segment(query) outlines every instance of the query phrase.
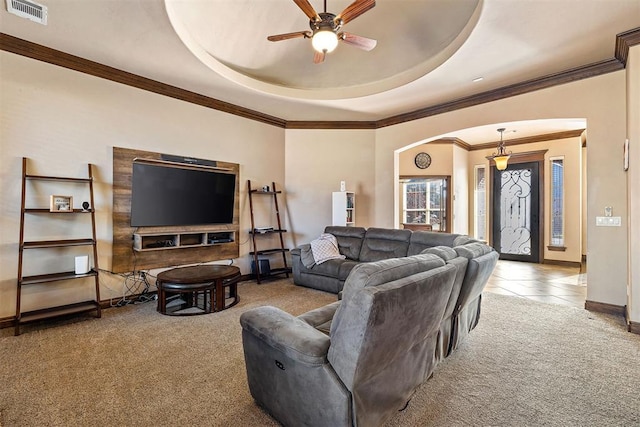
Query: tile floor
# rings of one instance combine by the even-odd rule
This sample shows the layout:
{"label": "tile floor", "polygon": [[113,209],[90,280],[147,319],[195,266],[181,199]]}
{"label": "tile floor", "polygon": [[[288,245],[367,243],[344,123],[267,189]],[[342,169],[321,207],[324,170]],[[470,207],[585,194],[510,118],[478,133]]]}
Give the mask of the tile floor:
{"label": "tile floor", "polygon": [[506,295],[521,297],[544,302],[584,308],[586,296],[587,277],[585,263],[581,268],[553,265],[500,260],[497,265],[485,288],[485,291]]}

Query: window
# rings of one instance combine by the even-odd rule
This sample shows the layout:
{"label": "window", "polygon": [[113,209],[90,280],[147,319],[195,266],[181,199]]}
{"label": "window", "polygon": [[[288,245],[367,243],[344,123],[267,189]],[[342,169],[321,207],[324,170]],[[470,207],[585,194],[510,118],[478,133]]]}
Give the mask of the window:
{"label": "window", "polygon": [[486,210],[486,169],[484,165],[477,165],[474,169],[474,220],[475,218],[474,227],[474,237],[479,240],[483,241],[487,241],[486,234],[487,225]]}
{"label": "window", "polygon": [[555,247],[564,247],[564,176],[563,157],[550,159],[551,169],[551,213],[550,246]]}
{"label": "window", "polygon": [[403,200],[403,223],[426,224],[430,224],[433,231],[448,231],[448,177],[407,177],[401,179]]}

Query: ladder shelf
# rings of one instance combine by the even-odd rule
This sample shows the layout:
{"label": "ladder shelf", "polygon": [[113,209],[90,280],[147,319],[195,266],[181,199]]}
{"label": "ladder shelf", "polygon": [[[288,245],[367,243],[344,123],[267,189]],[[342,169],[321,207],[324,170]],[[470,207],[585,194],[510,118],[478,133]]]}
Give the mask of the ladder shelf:
{"label": "ladder shelf", "polygon": [[[88,163],[88,178],[61,177],[27,174],[27,158],[22,158],[22,198],[20,222],[20,235],[17,282],[16,308],[14,324],[15,328],[14,335],[20,335],[20,326],[27,323],[62,316],[95,311],[95,317],[101,318],[99,285],[97,245],[94,202],[92,165]],[[22,310],[23,287],[29,285],[50,284],[54,287],[56,282],[87,278],[93,278],[95,298],[91,300],[58,305],[41,309],[26,311]],[[70,205],[66,210],[56,211],[52,208],[36,207],[26,208],[27,192],[27,185],[28,181],[50,181],[59,182],[63,186],[69,183],[79,183],[88,185],[90,205],[83,209],[74,209]],[[81,247],[86,245],[92,256],[93,266],[88,272],[64,271],[33,275],[24,275],[24,262],[27,252],[57,248],[72,247]],[[34,214],[48,216],[53,221],[62,217],[68,218],[69,215],[84,214],[90,214],[91,231],[91,237],[87,238],[51,239],[33,240],[25,241],[26,214]]]}
{"label": "ladder shelf", "polygon": [[[277,190],[275,182],[272,182],[272,186],[268,191],[255,189],[252,188],[250,179],[247,182],[251,219],[251,228],[249,232],[252,241],[253,249],[249,254],[253,257],[253,267],[257,283],[260,284],[262,279],[283,274],[288,278],[292,268],[288,266],[286,254],[289,250],[285,248],[283,234],[288,231],[282,228],[277,194],[282,194],[282,191]],[[254,213],[254,202],[253,198],[257,196],[265,196],[273,198],[277,227],[265,229],[260,229],[256,228],[256,221]],[[260,256],[264,257],[281,254],[283,266],[276,268],[269,268],[268,272],[264,271],[260,261]],[[262,249],[258,249],[260,243],[259,241],[261,236],[273,235],[277,233],[278,237],[279,247],[275,247]]]}

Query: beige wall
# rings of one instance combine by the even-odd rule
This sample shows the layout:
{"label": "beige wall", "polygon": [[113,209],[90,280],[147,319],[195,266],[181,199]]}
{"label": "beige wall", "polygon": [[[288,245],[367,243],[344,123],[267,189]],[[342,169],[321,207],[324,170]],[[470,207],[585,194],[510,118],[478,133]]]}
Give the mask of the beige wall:
{"label": "beige wall", "polygon": [[[399,176],[424,176],[428,175],[435,176],[453,176],[453,162],[454,158],[453,151],[453,145],[449,143],[425,143],[399,152]],[[414,160],[416,155],[421,152],[425,152],[431,156],[432,161],[430,166],[426,169],[421,169],[416,166]]]}
{"label": "beige wall", "polygon": [[[32,173],[86,177],[87,163],[95,164],[96,183],[95,187],[99,260],[100,269],[110,270],[111,265],[112,224],[111,219],[112,150],[114,146],[240,163],[241,214],[240,259],[234,262],[247,274],[250,248],[247,232],[250,226],[246,187],[247,178],[259,182],[284,184],[284,130],[274,127],[64,69],[0,51],[1,70],[0,89],[1,114],[0,119],[0,198],[1,204],[0,243],[0,318],[12,316],[15,311],[15,295],[18,255],[21,177],[21,157],[29,157]],[[29,286],[30,297],[23,300],[26,310],[91,297],[91,283],[84,284],[79,293],[78,282],[62,283],[57,292],[46,291],[52,287]],[[74,253],[64,252],[47,255],[43,252],[37,261],[24,266],[32,272],[51,267],[55,272],[60,265],[73,271]],[[103,299],[123,295],[123,281],[121,277],[104,273],[101,278],[101,295]],[[63,230],[52,230],[36,217],[29,229],[60,234]],[[86,228],[79,229],[72,220],[65,220],[63,227],[65,232],[82,234]],[[43,197],[48,200],[48,188]]]}
{"label": "beige wall", "polygon": [[454,233],[463,234],[470,234],[469,217],[470,213],[469,196],[469,184],[473,185],[473,180],[469,181],[469,177],[473,175],[473,167],[469,165],[469,152],[456,145],[453,148],[453,180],[452,184],[453,190],[453,224],[452,229]]}
{"label": "beige wall", "polygon": [[[621,71],[596,77],[448,113],[380,129],[376,133],[376,190],[375,221],[378,226],[393,227],[395,211],[389,207],[387,200],[393,200],[397,187],[392,170],[396,163],[393,153],[398,149],[426,139],[448,134],[456,130],[503,122],[556,118],[585,118],[589,129],[588,160],[587,222],[589,273],[588,300],[620,305],[626,305],[627,237],[627,192],[626,177],[619,166],[622,153],[621,143],[625,137],[625,71]],[[612,206],[615,212],[623,216],[623,227],[595,227],[595,215],[601,215],[605,206]]]}
{"label": "beige wall", "polygon": [[629,140],[630,150],[629,168],[626,176],[629,193],[628,225],[629,229],[629,260],[630,266],[628,280],[628,309],[629,319],[637,324],[640,324],[640,219],[640,170],[640,44],[630,49],[627,65],[627,101],[628,105],[627,118],[627,136]]}
{"label": "beige wall", "polygon": [[[582,176],[582,186],[581,190],[582,206],[581,205],[582,213],[582,246],[581,251],[583,256],[586,256],[587,252],[587,187],[588,183],[587,168],[587,149],[583,146],[581,151],[582,153],[582,164],[581,168]],[[587,132],[585,130],[585,135]]]}
{"label": "beige wall", "polygon": [[368,227],[375,226],[373,211],[373,199],[375,192],[374,157],[375,131],[368,130],[287,130],[286,135],[286,178],[289,215],[294,246],[305,243],[318,236],[332,220],[332,192],[340,190],[340,181],[346,181],[346,190],[355,192],[355,218],[356,226]]}

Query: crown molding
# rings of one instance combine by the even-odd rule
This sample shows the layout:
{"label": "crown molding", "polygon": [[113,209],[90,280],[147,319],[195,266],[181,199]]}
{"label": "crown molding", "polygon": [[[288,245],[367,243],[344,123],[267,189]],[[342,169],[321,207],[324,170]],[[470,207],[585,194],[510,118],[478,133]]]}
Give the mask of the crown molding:
{"label": "crown molding", "polygon": [[626,67],[629,49],[630,47],[635,45],[640,44],[640,28],[636,28],[631,30],[618,34],[616,38],[615,53],[615,57]]}
{"label": "crown molding", "polygon": [[[640,27],[616,35],[615,58],[614,58],[500,88],[432,106],[374,121],[290,121],[249,109],[150,79],[15,37],[0,32],[0,49],[9,52],[62,67],[158,94],[278,127],[289,129],[377,129],[445,113],[543,89],[624,69],[630,46],[640,44]],[[461,142],[463,149],[465,143]]]}
{"label": "crown molding", "polygon": [[[506,141],[504,141],[505,146],[512,146],[553,140],[557,140],[569,138],[582,137],[585,129],[577,129],[575,130],[571,130],[546,134],[519,138]],[[489,149],[494,149],[500,141],[491,142],[482,144],[472,145],[456,137],[445,137],[424,143],[429,145],[436,144],[455,145],[467,151],[475,151]]]}
{"label": "crown molding", "polygon": [[108,66],[15,37],[4,33],[0,33],[0,49],[12,53],[115,82],[176,99],[253,120],[280,127],[284,127],[286,122],[282,119],[199,94]]}
{"label": "crown molding", "polygon": [[507,86],[494,90],[481,93],[449,102],[394,116],[378,121],[378,128],[386,127],[453,111],[532,92],[551,87],[624,69],[623,65],[616,58],[549,75],[539,78]]}
{"label": "crown molding", "polygon": [[313,129],[317,130],[324,129],[342,130],[351,129],[376,129],[377,125],[375,121],[286,121],[285,128],[288,129],[305,129],[309,130]]}
{"label": "crown molding", "polygon": [[436,140],[430,141],[426,144],[432,145],[430,144],[451,144],[459,147],[467,151],[471,151],[472,150],[472,146],[464,141],[456,137],[444,137]]}
{"label": "crown molding", "polygon": [[[570,138],[580,137],[586,129],[575,129],[577,130],[572,130],[552,133],[548,134],[525,137],[515,139],[505,140],[504,143],[505,147],[540,142]],[[489,149],[495,149],[497,145],[500,141],[498,139],[497,141],[470,146],[469,151],[473,151]]]}

